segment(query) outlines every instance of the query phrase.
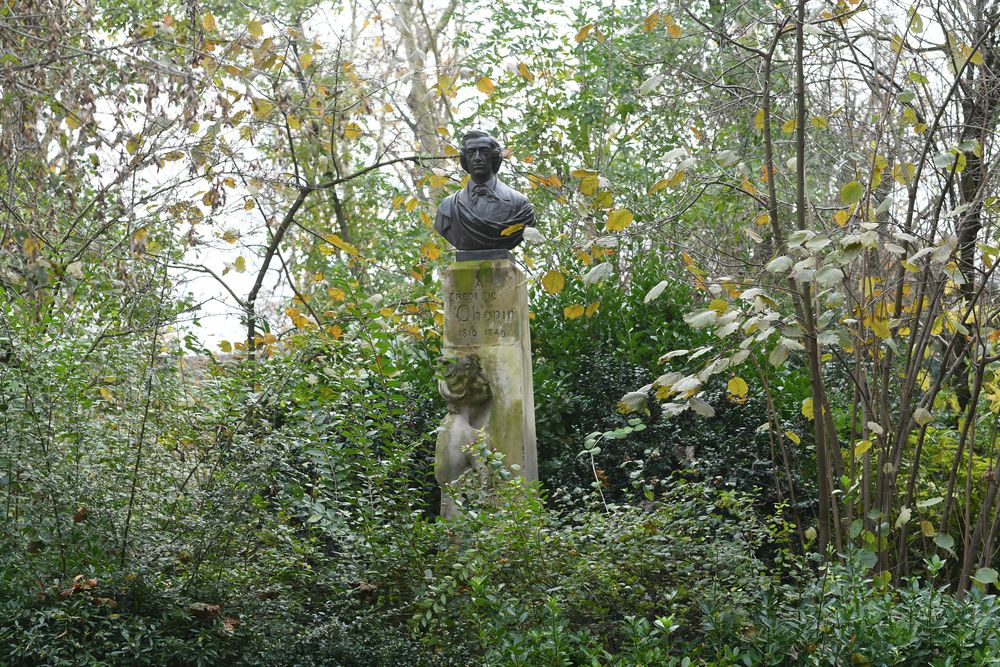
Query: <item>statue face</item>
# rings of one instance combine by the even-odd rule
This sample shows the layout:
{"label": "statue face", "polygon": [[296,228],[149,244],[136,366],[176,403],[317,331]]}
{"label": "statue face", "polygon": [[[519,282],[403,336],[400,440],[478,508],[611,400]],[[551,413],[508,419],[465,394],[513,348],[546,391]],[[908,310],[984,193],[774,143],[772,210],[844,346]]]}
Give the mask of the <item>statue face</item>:
{"label": "statue face", "polygon": [[472,179],[479,183],[483,183],[489,180],[493,175],[493,145],[488,137],[477,137],[466,142],[463,149],[467,169]]}

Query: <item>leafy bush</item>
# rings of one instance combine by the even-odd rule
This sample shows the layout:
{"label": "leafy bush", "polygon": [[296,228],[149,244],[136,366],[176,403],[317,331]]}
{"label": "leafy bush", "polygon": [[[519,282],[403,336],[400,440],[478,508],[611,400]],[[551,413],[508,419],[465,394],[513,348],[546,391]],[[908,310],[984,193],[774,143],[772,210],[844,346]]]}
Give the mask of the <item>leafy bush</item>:
{"label": "leafy bush", "polygon": [[[962,603],[944,588],[915,579],[896,589],[874,576],[853,549],[839,561],[820,566],[819,576],[808,574],[796,578],[793,583],[762,591],[757,609],[749,617],[723,607],[707,611],[702,648],[699,652],[707,664],[730,665],[975,665],[994,664],[1000,652],[1000,643],[993,629],[1000,609],[996,596],[983,594],[981,587]],[[931,572],[941,568],[941,561],[927,563]]]}

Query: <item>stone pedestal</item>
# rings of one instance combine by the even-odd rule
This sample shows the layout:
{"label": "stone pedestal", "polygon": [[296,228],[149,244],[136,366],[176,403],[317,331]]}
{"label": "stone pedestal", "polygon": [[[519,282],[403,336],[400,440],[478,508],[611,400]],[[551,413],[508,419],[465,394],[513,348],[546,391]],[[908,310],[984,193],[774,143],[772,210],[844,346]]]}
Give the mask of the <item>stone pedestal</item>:
{"label": "stone pedestal", "polygon": [[518,465],[522,476],[529,481],[538,480],[528,299],[525,275],[509,258],[467,259],[471,253],[461,253],[456,261],[443,274],[444,330],[443,356],[447,358],[475,357],[490,388],[489,412],[481,429],[492,448],[504,453],[506,466]]}

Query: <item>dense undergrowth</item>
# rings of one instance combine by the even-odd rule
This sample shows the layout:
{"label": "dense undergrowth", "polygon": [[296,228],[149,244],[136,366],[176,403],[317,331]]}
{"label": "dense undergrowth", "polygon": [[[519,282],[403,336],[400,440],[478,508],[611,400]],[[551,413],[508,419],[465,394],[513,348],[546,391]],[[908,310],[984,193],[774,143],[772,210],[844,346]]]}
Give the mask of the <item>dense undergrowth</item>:
{"label": "dense undergrowth", "polygon": [[[353,328],[337,339],[310,332],[252,364],[203,358],[192,370],[191,353],[178,340],[124,343],[98,361],[88,354],[87,326],[56,342],[7,314],[4,327],[14,353],[2,367],[0,478],[4,513],[0,570],[0,665],[525,665],[988,664],[1000,651],[993,629],[1000,614],[983,584],[961,603],[948,590],[940,557],[927,562],[928,577],[891,585],[873,572],[865,552],[853,549],[827,560],[810,553],[807,530],[814,507],[808,455],[795,451],[789,466],[795,502],[775,479],[786,475],[761,425],[769,419],[759,398],[738,402],[721,387],[711,400],[717,416],[707,422],[617,410],[621,395],[656,378],[659,350],[699,344],[679,318],[687,291],[675,284],[659,308],[638,308],[654,274],[639,267],[631,288],[593,287],[609,316],[564,321],[562,297],[536,299],[535,344],[542,486],[528,488],[493,458],[494,494],[485,498],[474,485],[463,489],[464,517],[451,522],[438,521],[432,469],[434,430],[442,408],[433,392],[433,342],[406,342],[364,301],[355,306]],[[800,429],[801,382],[794,367],[773,381],[782,385],[782,428]]]}

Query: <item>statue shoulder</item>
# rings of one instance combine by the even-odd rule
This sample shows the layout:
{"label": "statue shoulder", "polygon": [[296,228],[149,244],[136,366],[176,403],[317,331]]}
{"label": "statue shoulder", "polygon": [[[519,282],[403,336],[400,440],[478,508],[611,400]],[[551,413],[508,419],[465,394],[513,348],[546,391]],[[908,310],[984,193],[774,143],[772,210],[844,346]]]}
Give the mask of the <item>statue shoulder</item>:
{"label": "statue shoulder", "polygon": [[515,204],[520,205],[527,202],[528,198],[522,193],[498,179],[497,182],[497,189],[502,191],[503,197]]}
{"label": "statue shoulder", "polygon": [[437,218],[446,217],[448,218],[453,217],[453,213],[456,199],[458,193],[454,193],[444,198],[441,202],[437,210]]}

